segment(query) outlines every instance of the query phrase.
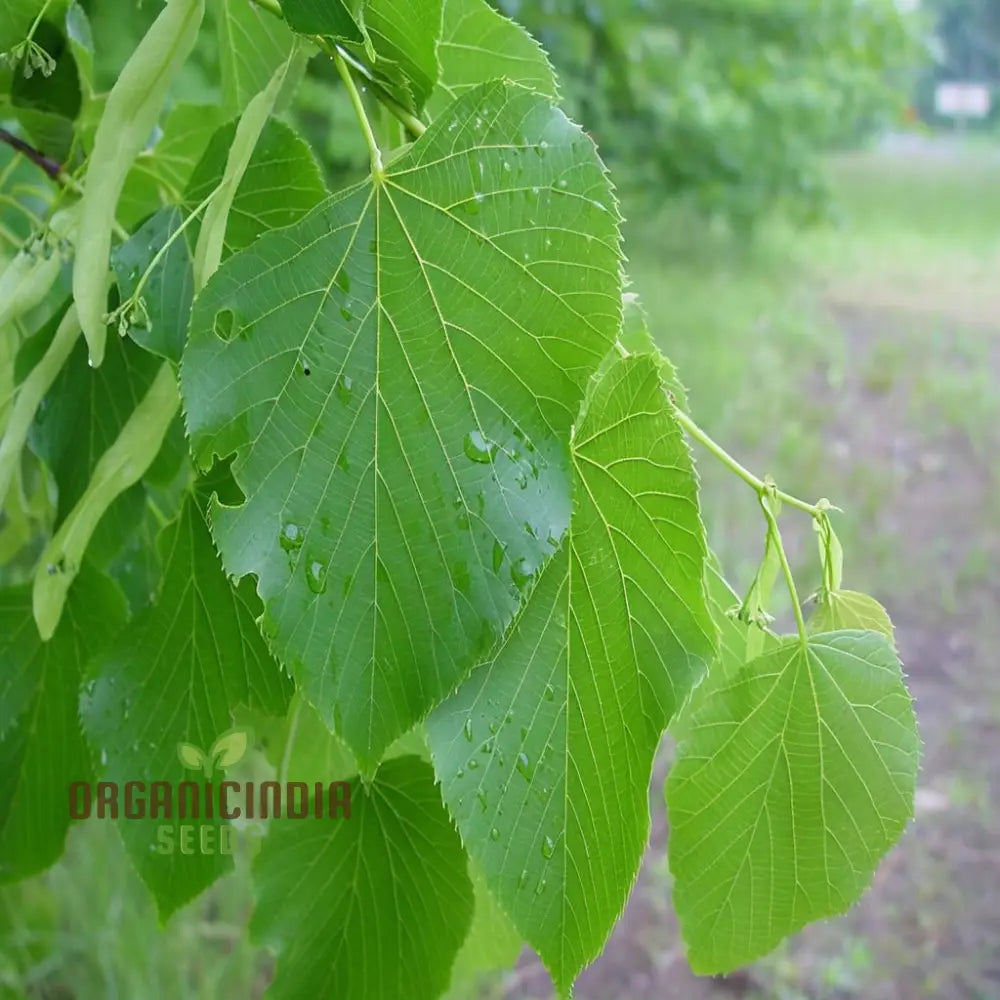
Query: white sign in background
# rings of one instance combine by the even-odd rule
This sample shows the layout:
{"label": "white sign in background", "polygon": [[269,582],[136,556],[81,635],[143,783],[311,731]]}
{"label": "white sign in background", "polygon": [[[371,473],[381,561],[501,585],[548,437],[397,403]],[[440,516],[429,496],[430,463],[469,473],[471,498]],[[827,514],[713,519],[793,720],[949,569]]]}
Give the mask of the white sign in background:
{"label": "white sign in background", "polygon": [[990,89],[986,84],[963,82],[950,82],[938,84],[935,94],[935,108],[939,115],[958,118],[984,118],[989,115],[992,103]]}

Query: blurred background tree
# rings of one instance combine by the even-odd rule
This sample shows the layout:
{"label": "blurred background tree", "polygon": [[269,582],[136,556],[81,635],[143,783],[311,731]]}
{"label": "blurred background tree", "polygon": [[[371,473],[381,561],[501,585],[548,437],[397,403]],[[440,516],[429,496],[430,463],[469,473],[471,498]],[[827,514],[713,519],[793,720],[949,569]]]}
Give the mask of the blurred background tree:
{"label": "blurred background tree", "polygon": [[571,112],[590,129],[613,166],[616,178],[634,188],[687,200],[709,215],[722,215],[744,231],[769,209],[780,206],[803,221],[816,218],[828,201],[817,154],[878,131],[900,114],[918,45],[920,21],[895,0],[607,0],[500,0],[500,7],[533,30],[551,54],[561,75]]}

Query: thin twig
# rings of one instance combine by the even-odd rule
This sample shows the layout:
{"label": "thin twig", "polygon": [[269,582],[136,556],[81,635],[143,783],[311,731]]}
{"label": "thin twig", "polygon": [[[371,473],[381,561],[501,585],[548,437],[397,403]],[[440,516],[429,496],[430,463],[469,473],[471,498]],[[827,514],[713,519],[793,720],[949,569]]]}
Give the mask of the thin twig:
{"label": "thin twig", "polygon": [[42,170],[54,181],[62,183],[63,179],[63,169],[62,165],[6,129],[0,128],[0,141],[8,145]]}

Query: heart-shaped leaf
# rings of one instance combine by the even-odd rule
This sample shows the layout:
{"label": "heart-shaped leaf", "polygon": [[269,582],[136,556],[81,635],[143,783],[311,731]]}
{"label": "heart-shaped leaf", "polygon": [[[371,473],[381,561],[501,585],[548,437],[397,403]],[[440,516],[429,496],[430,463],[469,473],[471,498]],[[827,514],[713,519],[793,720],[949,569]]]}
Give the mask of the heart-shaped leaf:
{"label": "heart-shaped leaf", "polygon": [[211,528],[229,574],[254,574],[266,608],[263,629],[329,727],[345,738],[365,771],[371,771],[387,745],[444,698],[490,650],[511,620],[530,582],[560,542],[570,514],[569,435],[589,376],[614,341],[622,317],[618,217],[605,173],[591,142],[542,96],[495,82],[467,93],[381,175],[326,201],[296,225],[266,235],[222,265],[197,300],[181,375],[189,433],[200,462],[235,452],[232,471],[247,500],[239,507],[213,506]]}

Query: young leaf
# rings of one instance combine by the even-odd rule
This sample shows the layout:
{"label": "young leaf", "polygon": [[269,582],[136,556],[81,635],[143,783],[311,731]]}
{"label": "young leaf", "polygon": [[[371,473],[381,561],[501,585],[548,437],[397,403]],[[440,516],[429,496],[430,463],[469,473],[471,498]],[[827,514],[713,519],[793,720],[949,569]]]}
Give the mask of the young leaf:
{"label": "young leaf", "polygon": [[427,722],[432,754],[445,799],[469,849],[504,911],[547,964],[561,993],[566,994],[579,970],[597,955],[621,912],[639,866],[649,831],[648,790],[653,760],[663,729],[713,655],[715,637],[701,582],[706,549],[691,458],[662,390],[655,360],[647,356],[617,360],[593,381],[573,439],[573,515],[567,540],[545,570],[495,660],[479,669]]}
{"label": "young leaf", "polygon": [[466,94],[378,178],[334,196],[293,227],[271,233],[222,265],[196,302],[181,378],[188,428],[199,462],[236,451],[233,472],[247,500],[241,507],[213,506],[212,529],[228,573],[256,575],[274,648],[295,673],[307,696],[370,770],[386,746],[444,697],[494,644],[519,605],[522,592],[565,532],[569,513],[568,437],[587,379],[613,342],[620,320],[618,218],[605,174],[591,143],[543,98],[496,82]]}
{"label": "young leaf", "polygon": [[[442,25],[442,0],[421,0],[420,4],[409,0],[366,0],[364,7],[364,28],[380,63],[399,67],[407,90],[412,97],[411,109],[419,113],[433,90],[439,72],[437,47]],[[479,81],[489,78],[481,74]]]}
{"label": "young leaf", "polygon": [[384,762],[368,790],[356,779],[352,782],[350,818],[292,819],[274,821],[254,866],[257,905],[250,925],[254,940],[279,952],[276,976],[267,994],[270,1000],[308,996],[355,997],[371,1000],[436,1000],[446,989],[452,964],[470,925],[474,898],[462,845],[441,802],[430,766],[415,756],[403,756]]}
{"label": "young leaf", "polygon": [[494,10],[486,0],[443,0],[441,39],[438,46],[440,75],[435,89],[428,102],[428,110],[437,117],[452,100],[490,78],[506,79],[554,99],[559,95],[554,72],[543,49],[525,28]]}
{"label": "young leaf", "polygon": [[772,632],[762,630],[758,625],[749,625],[739,619],[736,613],[740,604],[740,598],[724,578],[721,567],[714,553],[710,551],[705,570],[705,589],[712,618],[719,636],[718,649],[705,678],[693,689],[686,705],[676,714],[669,727],[671,733],[678,742],[687,738],[692,722],[704,701],[712,696],[712,690],[735,677],[748,659],[748,651],[762,643],[765,650],[772,648],[780,640]]}
{"label": "young leaf", "polygon": [[811,637],[807,646],[796,636],[742,667],[736,677],[715,683],[692,723],[689,737],[681,744],[665,788],[670,822],[669,853],[676,907],[693,970],[703,974],[729,971],[760,956],[811,921],[844,912],[862,895],[880,858],[894,845],[912,815],[919,747],[912,706],[895,652],[885,637],[873,632],[841,631]]}
{"label": "young leaf", "polygon": [[77,713],[81,672],[89,656],[98,651],[124,621],[125,603],[114,584],[88,566],[84,567],[71,590],[59,628],[49,642],[42,642],[32,620],[30,586],[0,590],[0,741],[0,882],[21,879],[43,870],[60,856],[70,819],[67,802],[70,785],[76,781],[91,781],[92,772]]}
{"label": "young leaf", "polygon": [[[269,654],[254,623],[254,596],[249,585],[233,590],[220,567],[200,510],[192,497],[185,505],[179,518],[162,532],[160,543],[164,566],[162,590],[157,603],[136,616],[116,640],[91,663],[89,680],[81,708],[85,731],[92,747],[103,749],[106,763],[102,779],[122,783],[129,780],[178,782],[191,779],[178,760],[178,743],[209,746],[219,733],[229,729],[231,708],[244,703],[281,716],[286,709],[292,686]],[[232,867],[230,857],[219,854],[161,854],[156,852],[158,818],[123,818],[119,825],[128,855],[153,895],[164,918]],[[217,845],[219,819],[200,819],[193,825],[214,827]],[[206,758],[200,752],[196,764],[182,757],[186,767],[202,767]]]}
{"label": "young leaf", "polygon": [[201,770],[208,759],[208,757],[200,748],[193,744],[181,741],[177,745],[177,751],[178,757],[184,767],[193,770]]}
{"label": "young leaf", "polygon": [[881,633],[894,642],[894,627],[886,609],[868,594],[847,590],[837,590],[822,595],[819,603],[809,620],[808,625],[810,632],[816,633],[848,629],[860,629]]}

